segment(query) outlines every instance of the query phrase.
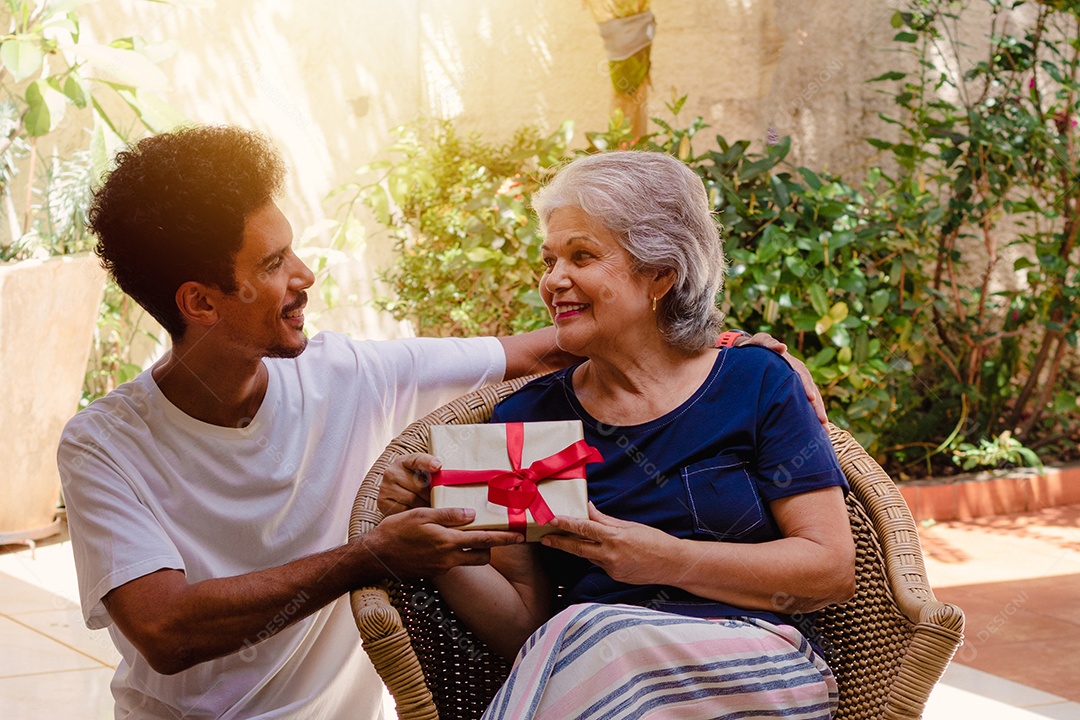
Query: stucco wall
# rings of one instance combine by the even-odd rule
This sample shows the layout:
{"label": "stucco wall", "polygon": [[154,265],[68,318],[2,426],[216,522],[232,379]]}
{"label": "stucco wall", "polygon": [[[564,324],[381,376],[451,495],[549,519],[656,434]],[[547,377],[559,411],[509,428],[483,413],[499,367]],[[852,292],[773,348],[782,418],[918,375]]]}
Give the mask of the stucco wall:
{"label": "stucco wall", "polygon": [[[102,38],[138,33],[151,41],[176,40],[179,50],[163,65],[173,80],[169,100],[193,121],[236,123],[267,132],[281,148],[291,169],[287,196],[281,204],[298,232],[324,216],[323,197],[386,144],[392,127],[422,115],[457,118],[461,125],[499,140],[527,122],[552,131],[563,119],[574,119],[581,144],[584,130],[605,128],[610,89],[602,46],[595,24],[580,0],[328,0],[306,3],[295,0],[221,0],[209,6],[170,6],[138,0],[109,0],[86,8],[88,30]],[[664,102],[683,94],[690,95],[681,120],[701,115],[711,126],[696,148],[703,149],[715,134],[763,142],[769,129],[793,136],[796,160],[837,171],[858,167],[872,152],[860,139],[880,132],[876,115],[888,102],[864,81],[896,65],[896,55],[888,52],[892,6],[883,0],[799,2],[795,0],[653,0],[658,29],[654,46],[650,114],[664,116]],[[385,242],[370,236],[362,260],[336,272],[362,300],[369,296],[374,267],[389,260]],[[374,337],[396,334],[401,329],[368,307],[320,318],[320,324]]]}

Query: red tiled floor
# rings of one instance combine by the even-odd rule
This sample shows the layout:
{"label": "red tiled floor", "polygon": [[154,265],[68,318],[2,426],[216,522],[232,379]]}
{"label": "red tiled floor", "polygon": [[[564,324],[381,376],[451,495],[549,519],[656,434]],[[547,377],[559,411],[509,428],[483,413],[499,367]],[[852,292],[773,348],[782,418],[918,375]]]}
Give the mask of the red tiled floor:
{"label": "red tiled floor", "polygon": [[[1025,589],[1028,595],[1023,604],[1024,610],[1063,620],[1080,627],[1080,575],[1065,576],[1033,579],[1027,582]],[[1063,598],[1073,598],[1073,602],[1061,602]]]}
{"label": "red tiled floor", "polygon": [[987,644],[970,660],[961,660],[959,653],[956,662],[1001,677],[1060,696],[1075,702],[1080,702],[1080,635],[1075,634],[1050,641],[1037,642],[1023,641],[1004,643]]}
{"label": "red tiled floor", "polygon": [[1080,638],[1080,625],[1059,618],[1033,611],[1028,604],[1037,590],[1028,586],[1030,581],[995,583],[984,586],[961,586],[945,588],[935,592],[938,599],[958,605],[965,611],[965,622],[966,650],[957,654],[961,662],[975,650],[981,651],[992,639],[995,644],[1028,640],[1032,641],[1050,639],[1063,635],[1075,635]]}
{"label": "red tiled floor", "polygon": [[1019,514],[952,521],[919,528],[929,577],[937,599],[954,603],[963,609],[966,617],[965,642],[956,655],[954,662],[1076,701],[1080,703],[1080,506],[1072,505]]}

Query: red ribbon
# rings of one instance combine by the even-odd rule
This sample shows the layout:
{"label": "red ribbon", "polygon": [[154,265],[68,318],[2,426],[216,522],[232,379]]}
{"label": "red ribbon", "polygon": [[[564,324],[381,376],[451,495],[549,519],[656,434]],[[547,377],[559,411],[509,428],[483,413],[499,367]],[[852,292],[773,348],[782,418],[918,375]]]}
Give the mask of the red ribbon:
{"label": "red ribbon", "polygon": [[539,525],[548,524],[555,516],[537,489],[536,483],[541,480],[579,478],[585,477],[585,464],[604,460],[598,450],[580,440],[554,454],[536,461],[526,468],[521,467],[524,434],[523,423],[506,423],[507,451],[512,470],[471,470],[443,469],[432,474],[431,486],[447,486],[486,483],[488,487],[488,501],[506,507],[508,512],[508,526],[511,531],[525,533],[527,519],[526,510],[530,511]]}

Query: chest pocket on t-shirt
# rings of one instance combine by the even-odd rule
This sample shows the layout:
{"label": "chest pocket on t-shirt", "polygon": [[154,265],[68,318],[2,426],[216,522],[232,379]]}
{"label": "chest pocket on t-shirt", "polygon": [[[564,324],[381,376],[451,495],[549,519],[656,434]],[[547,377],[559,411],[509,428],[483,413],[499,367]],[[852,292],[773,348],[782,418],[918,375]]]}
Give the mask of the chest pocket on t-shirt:
{"label": "chest pocket on t-shirt", "polygon": [[736,458],[729,456],[713,458],[682,468],[681,472],[695,531],[720,539],[739,539],[766,524],[765,508],[744,463]]}

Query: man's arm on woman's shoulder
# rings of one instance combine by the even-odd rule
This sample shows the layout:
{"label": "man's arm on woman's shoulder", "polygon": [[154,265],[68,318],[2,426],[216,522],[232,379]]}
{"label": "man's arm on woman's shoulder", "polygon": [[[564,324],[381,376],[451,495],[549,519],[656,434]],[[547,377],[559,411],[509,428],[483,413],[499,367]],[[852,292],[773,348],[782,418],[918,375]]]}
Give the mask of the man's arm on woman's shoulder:
{"label": "man's arm on woman's shoulder", "polygon": [[549,372],[563,368],[582,359],[558,348],[556,341],[556,332],[553,325],[542,329],[516,335],[498,337],[506,355],[506,371],[504,379],[512,379],[529,375]]}
{"label": "man's arm on woman's shoulder", "polygon": [[[556,344],[556,334],[553,325],[533,332],[498,337],[506,355],[506,371],[503,379],[509,379],[553,371],[567,366],[582,359],[560,349]],[[819,420],[824,424],[827,420],[823,399],[808,370],[802,362],[787,352],[787,346],[767,333],[759,333],[752,335],[746,334],[734,340],[729,346],[737,348],[747,345],[758,345],[777,352],[799,375],[807,396],[811,403]]]}

